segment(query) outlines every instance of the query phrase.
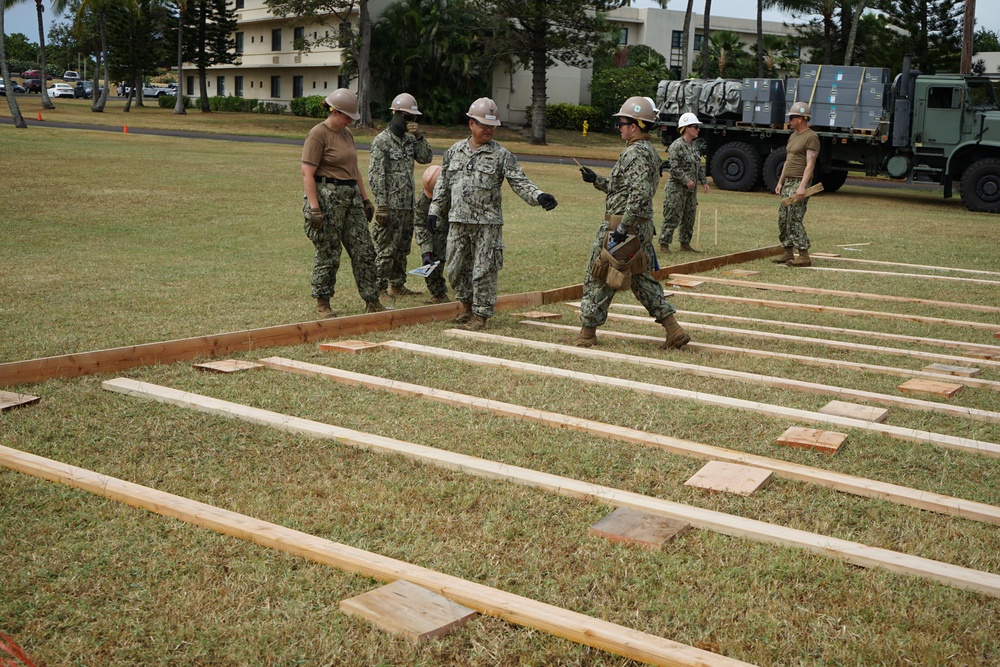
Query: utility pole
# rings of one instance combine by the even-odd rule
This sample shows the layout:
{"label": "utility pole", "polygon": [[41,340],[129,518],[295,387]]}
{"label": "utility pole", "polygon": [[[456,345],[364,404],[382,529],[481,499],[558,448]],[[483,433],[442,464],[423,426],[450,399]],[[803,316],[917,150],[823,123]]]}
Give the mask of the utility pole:
{"label": "utility pole", "polygon": [[965,0],[965,5],[961,59],[960,72],[966,74],[971,73],[974,35],[975,0]]}

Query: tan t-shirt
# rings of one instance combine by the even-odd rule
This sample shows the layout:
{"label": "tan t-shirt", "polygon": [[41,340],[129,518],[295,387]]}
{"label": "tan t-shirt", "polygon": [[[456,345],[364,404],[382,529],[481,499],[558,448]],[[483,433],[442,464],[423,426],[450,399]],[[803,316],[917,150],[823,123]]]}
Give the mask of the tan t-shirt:
{"label": "tan t-shirt", "polygon": [[801,133],[791,133],[786,145],[786,160],[784,168],[785,179],[799,179],[803,177],[806,164],[806,154],[808,150],[820,151],[820,142],[815,132],[809,129]]}
{"label": "tan t-shirt", "polygon": [[323,122],[311,128],[304,142],[301,162],[317,166],[316,176],[361,181],[356,149],[352,133],[346,128],[336,131],[332,130]]}

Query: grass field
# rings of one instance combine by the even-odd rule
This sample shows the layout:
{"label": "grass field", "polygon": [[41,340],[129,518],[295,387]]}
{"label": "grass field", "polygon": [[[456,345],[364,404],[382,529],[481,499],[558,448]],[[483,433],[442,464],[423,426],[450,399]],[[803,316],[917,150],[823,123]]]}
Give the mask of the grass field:
{"label": "grass field", "polygon": [[[761,665],[1000,665],[1000,600],[909,576],[854,566],[802,551],[696,529],[657,552],[611,543],[586,533],[610,508],[357,449],[110,393],[100,388],[108,374],[18,387],[43,398],[37,406],[0,413],[1,444],[211,504]],[[305,321],[315,316],[308,283],[313,250],[302,232],[299,147],[0,125],[1,362]],[[0,474],[0,628],[45,665],[624,665],[625,659],[482,615],[440,640],[414,645],[337,611],[338,601],[377,587],[376,582],[7,470]],[[778,478],[756,496],[706,495],[682,485],[704,462],[656,450],[398,396],[270,371],[207,376],[185,363],[136,369],[125,376],[183,390],[1000,574],[1000,534],[996,527]],[[788,420],[422,357],[398,351],[336,357],[311,345],[246,352],[246,360],[278,355],[578,416],[998,505],[1000,472],[997,460],[855,429],[835,457],[775,445]],[[815,251],[837,251],[839,243],[871,243],[843,256],[1000,272],[1000,218],[973,214],[936,193],[850,187],[812,200],[806,221]],[[503,294],[580,283],[591,239],[603,210],[603,198],[570,167],[523,162],[526,173],[560,202],[549,214],[505,192]],[[450,338],[441,322],[370,334],[367,341],[402,340],[816,411],[831,397]],[[740,266],[762,272],[753,280],[999,306],[996,285],[787,269],[763,260]],[[775,196],[711,191],[701,201],[700,245],[711,256],[776,244]],[[598,348],[898,395],[901,378],[712,352],[674,351],[606,337]],[[683,309],[1000,345],[987,330],[676,298]],[[704,285],[699,292],[999,323],[998,315],[954,308]],[[923,362],[901,357],[699,331],[694,340],[919,369]],[[889,424],[1000,443],[1000,425],[892,408]],[[301,137],[313,121],[284,118],[189,114],[206,131]],[[572,334],[528,328],[508,313],[490,320],[490,332],[562,343]],[[344,315],[362,312],[346,260],[332,305]],[[998,392],[967,387],[948,403],[1000,412]],[[603,137],[601,146],[559,147],[578,155],[615,157],[617,145]],[[175,119],[150,108],[127,117],[167,123]],[[656,334],[655,327],[609,322],[606,329]],[[124,114],[77,112],[67,117],[120,120]],[[445,145],[458,131],[427,129]],[[560,304],[564,324],[578,323],[570,306]],[[516,152],[527,146],[512,134],[504,139]],[[983,367],[983,379],[1000,380],[998,369]],[[395,306],[422,305],[421,297],[408,297]]]}

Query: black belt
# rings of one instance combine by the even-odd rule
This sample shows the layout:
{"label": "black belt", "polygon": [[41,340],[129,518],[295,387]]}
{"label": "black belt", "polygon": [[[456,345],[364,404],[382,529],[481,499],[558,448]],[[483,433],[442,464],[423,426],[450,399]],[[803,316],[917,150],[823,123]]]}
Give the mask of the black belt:
{"label": "black belt", "polygon": [[329,177],[314,176],[315,182],[320,183],[344,186],[349,186],[353,187],[357,185],[357,181],[353,179],[341,179]]}

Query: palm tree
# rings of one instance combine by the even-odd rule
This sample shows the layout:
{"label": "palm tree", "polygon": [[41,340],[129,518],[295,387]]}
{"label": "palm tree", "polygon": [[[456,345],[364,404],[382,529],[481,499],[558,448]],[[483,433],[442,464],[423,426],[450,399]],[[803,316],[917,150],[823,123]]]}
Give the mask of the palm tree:
{"label": "palm tree", "polygon": [[[109,3],[116,0],[82,0],[77,16],[78,22],[84,14],[88,13],[95,17],[97,21],[98,34],[100,39],[100,50],[98,56],[98,61],[95,66],[95,80],[98,69],[103,65],[104,84],[98,97],[96,89],[93,99],[92,112],[103,112],[108,98],[110,81],[107,53],[106,11]],[[134,5],[136,0],[124,0],[124,2]]]}
{"label": "palm tree", "polygon": [[688,50],[690,30],[691,21],[693,10],[693,0],[688,0],[685,13],[681,46],[682,54],[682,65],[680,79],[687,79],[689,62],[688,57]]}
{"label": "palm tree", "polygon": [[4,23],[4,14],[7,3],[3,0],[0,0],[0,72],[6,85],[11,87],[6,96],[7,100],[15,127],[20,128],[27,128],[27,125],[21,113],[13,90],[10,70],[6,55],[6,51]]}
{"label": "palm tree", "polygon": [[705,0],[703,24],[702,59],[702,78],[709,79],[709,64],[708,49],[709,41],[711,36],[710,29],[711,0]]}
{"label": "palm tree", "polygon": [[[708,59],[713,58],[717,60],[719,69],[719,76],[725,79],[725,70],[729,56],[742,50],[743,46],[738,34],[734,32],[726,30],[723,30],[712,33],[709,46],[706,50],[703,46],[703,63]],[[706,54],[710,57],[706,59]]]}
{"label": "palm tree", "polygon": [[177,0],[178,21],[177,52],[178,66],[176,96],[175,104],[173,113],[177,115],[185,115],[186,111],[183,100],[183,48],[184,40],[183,35],[184,13],[187,9],[187,0]]}
{"label": "palm tree", "polygon": [[844,64],[849,67],[853,62],[853,56],[858,28],[868,4],[868,0],[857,0],[858,2],[854,12],[847,44],[845,52]]}
{"label": "palm tree", "polygon": [[762,44],[764,52],[764,64],[768,78],[776,78],[777,74],[777,70],[785,65],[784,51],[787,46],[787,41],[783,36],[775,35],[765,35],[762,39]]}
{"label": "palm tree", "polygon": [[47,75],[47,63],[44,36],[43,14],[44,8],[41,0],[35,0],[36,7],[39,38],[39,53],[41,76],[41,88],[40,92],[42,107],[44,109],[54,109],[55,107],[48,95],[46,79]]}

